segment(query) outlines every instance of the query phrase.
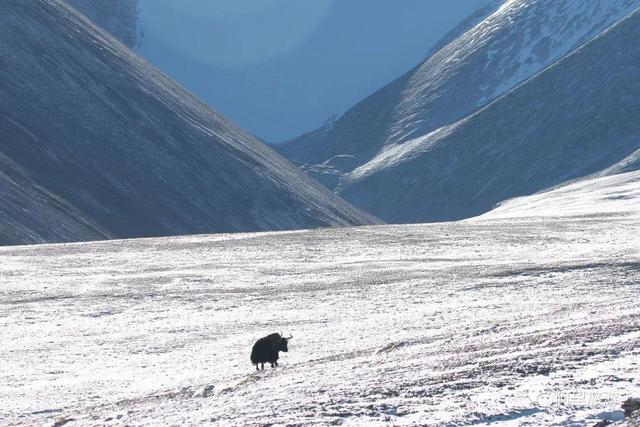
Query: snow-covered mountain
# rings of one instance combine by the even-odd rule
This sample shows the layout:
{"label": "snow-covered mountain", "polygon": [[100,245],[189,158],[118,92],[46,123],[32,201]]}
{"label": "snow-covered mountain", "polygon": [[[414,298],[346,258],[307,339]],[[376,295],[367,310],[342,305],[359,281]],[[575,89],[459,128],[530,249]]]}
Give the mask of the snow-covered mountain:
{"label": "snow-covered mountain", "polygon": [[66,0],[66,2],[88,17],[96,24],[104,29],[119,40],[131,48],[138,46],[138,16],[139,0]]}
{"label": "snow-covered mountain", "polygon": [[3,12],[0,16],[0,183],[0,243],[7,244],[234,231],[274,230],[369,223],[374,220],[357,210],[311,180],[273,151],[208,107],[63,3],[56,0],[1,0]]}
{"label": "snow-covered mountain", "polygon": [[[582,53],[572,66],[548,68],[625,18],[640,7],[639,0],[554,1],[550,0],[511,0],[490,3],[446,37],[435,52],[424,63],[359,104],[343,116],[322,138],[298,140],[283,146],[281,152],[355,204],[392,222],[441,220],[467,217],[487,210],[502,198],[533,192],[583,173],[595,172],[596,167],[608,167],[635,145],[632,141],[612,141],[583,131],[580,143],[574,138],[582,123],[570,119],[580,115],[582,121],[592,113],[601,118],[601,133],[610,127],[620,130],[619,136],[629,136],[635,120],[632,96],[625,96],[625,89],[635,90],[638,39],[632,41],[615,34],[607,36],[610,49],[595,53]],[[567,162],[571,163],[571,150],[559,151],[553,140],[568,140],[597,149],[597,144],[604,144],[601,157],[593,150],[585,164],[556,164],[546,172],[547,178],[532,182],[526,174],[547,168],[537,163],[548,156],[568,155]],[[453,145],[432,142],[452,139],[469,123],[475,124],[469,140]],[[538,79],[516,98],[509,93],[515,87],[545,70],[546,78]],[[488,110],[504,113],[502,117],[478,111],[495,102]],[[515,141],[530,141],[529,149],[516,149]],[[487,187],[503,187],[502,194],[491,194]],[[637,37],[629,28],[614,32]],[[416,146],[427,146],[423,153],[417,159]],[[613,89],[621,98],[617,99],[604,87]],[[350,158],[335,165],[333,158]],[[485,154],[484,160],[474,157],[479,151]],[[458,169],[460,159],[464,159],[464,169]],[[626,46],[631,58],[624,59]],[[573,74],[562,76],[562,69]],[[575,146],[578,152],[586,146]],[[321,179],[330,173],[332,179]]]}
{"label": "snow-covered mountain", "polygon": [[380,152],[384,146],[405,142],[463,118],[556,61],[572,50],[618,21],[640,6],[639,0],[561,0],[510,0],[492,2],[482,8],[478,13],[490,15],[476,25],[478,12],[437,45],[443,47],[432,54],[424,63],[355,106],[340,119],[321,141],[300,141],[300,152],[288,144],[282,152],[297,163],[321,164],[336,155],[351,155],[356,157],[360,166]]}
{"label": "snow-covered mountain", "polygon": [[625,163],[624,170],[633,170],[640,143],[640,12],[635,12],[596,38],[478,112],[460,121],[404,143],[390,146],[367,163],[352,172],[343,180],[339,193],[359,206],[391,222],[437,221],[473,216],[489,210],[500,201],[517,196],[531,194],[566,181],[597,173],[621,162]]}

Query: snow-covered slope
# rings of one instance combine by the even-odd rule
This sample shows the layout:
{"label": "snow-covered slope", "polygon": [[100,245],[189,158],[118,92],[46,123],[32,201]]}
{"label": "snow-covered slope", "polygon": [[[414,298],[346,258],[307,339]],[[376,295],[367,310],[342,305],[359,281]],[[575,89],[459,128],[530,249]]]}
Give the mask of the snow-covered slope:
{"label": "snow-covered slope", "polygon": [[[640,394],[640,238],[640,202],[634,212],[566,218],[479,219],[458,223],[372,227],[261,234],[187,237],[0,249],[0,320],[3,334],[0,349],[0,423],[4,425],[53,425],[54,421],[75,420],[67,425],[357,425],[394,425],[591,426],[601,419],[621,419],[621,401]],[[256,373],[248,358],[255,339],[276,331],[294,336],[277,369]]]}
{"label": "snow-covered slope", "polygon": [[481,216],[480,219],[540,216],[565,216],[588,215],[613,213],[635,212],[640,209],[640,171],[636,171],[605,177],[586,179],[537,194],[513,199],[501,203],[499,207]]}
{"label": "snow-covered slope", "polygon": [[480,108],[565,55],[618,21],[640,6],[640,0],[510,0],[503,2],[491,2],[445,39],[446,42],[462,31],[465,25],[474,25],[481,14],[490,13],[488,17],[448,43],[413,70],[357,105],[345,114],[321,141],[299,140],[299,149],[288,145],[283,153],[301,163],[320,164],[337,155],[353,155],[359,160],[354,168],[367,162],[386,146],[405,142],[457,121]]}
{"label": "snow-covered slope", "polygon": [[369,162],[346,176],[338,193],[348,200],[389,222],[414,222],[447,220],[474,216],[490,210],[494,205],[508,198],[534,193],[569,180],[596,173],[622,162],[627,165],[621,170],[632,171],[639,163],[632,161],[640,146],[640,13],[635,12],[602,34],[473,115],[403,144],[389,146]]}
{"label": "snow-covered slope", "polygon": [[308,178],[273,151],[209,108],[61,2],[52,0],[0,0],[3,12],[0,18],[0,244],[67,241],[121,237],[152,236],[210,232],[275,230],[370,223],[371,219]]}
{"label": "snow-covered slope", "polygon": [[126,45],[134,49],[138,44],[138,16],[139,0],[64,0],[69,4],[88,17],[96,24],[100,26]]}

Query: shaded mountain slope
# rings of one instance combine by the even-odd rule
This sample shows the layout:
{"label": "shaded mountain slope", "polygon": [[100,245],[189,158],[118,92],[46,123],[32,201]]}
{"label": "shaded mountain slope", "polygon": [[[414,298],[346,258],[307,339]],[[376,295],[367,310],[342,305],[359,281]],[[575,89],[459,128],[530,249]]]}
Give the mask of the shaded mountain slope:
{"label": "shaded mountain slope", "polygon": [[96,24],[101,27],[129,47],[134,49],[138,44],[138,16],[139,0],[66,0],[69,4],[88,17]]}
{"label": "shaded mountain slope", "polygon": [[0,17],[0,181],[1,214],[0,244],[47,242],[219,232],[273,230],[360,224],[374,221],[308,178],[273,151],[208,107],[61,2],[52,0],[0,0],[4,12]]}

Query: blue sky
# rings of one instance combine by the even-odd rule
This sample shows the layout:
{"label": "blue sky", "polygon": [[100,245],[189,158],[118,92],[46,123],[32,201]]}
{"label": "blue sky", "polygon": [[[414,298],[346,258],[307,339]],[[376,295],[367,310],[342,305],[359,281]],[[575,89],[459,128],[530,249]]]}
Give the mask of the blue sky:
{"label": "blue sky", "polygon": [[334,114],[341,114],[360,100],[418,64],[436,41],[472,11],[483,0],[141,0],[141,25],[144,36],[141,53],[167,73],[214,107],[251,132],[270,142],[279,142],[316,128],[328,117]]}

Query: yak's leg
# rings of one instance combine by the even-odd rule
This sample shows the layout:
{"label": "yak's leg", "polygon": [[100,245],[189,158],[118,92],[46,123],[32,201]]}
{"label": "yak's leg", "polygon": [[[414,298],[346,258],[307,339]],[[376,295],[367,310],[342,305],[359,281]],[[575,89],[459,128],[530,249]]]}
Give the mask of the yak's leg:
{"label": "yak's leg", "polygon": [[264,370],[264,363],[261,363],[261,370]]}
{"label": "yak's leg", "polygon": [[256,366],[256,370],[259,371],[259,367],[257,363],[255,366]]}
{"label": "yak's leg", "polygon": [[274,369],[274,365],[275,366],[273,362],[271,364],[272,369],[273,367]]}

